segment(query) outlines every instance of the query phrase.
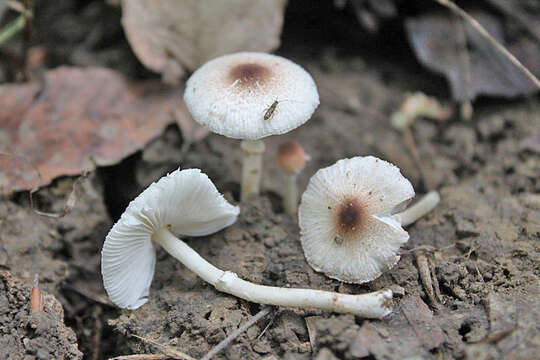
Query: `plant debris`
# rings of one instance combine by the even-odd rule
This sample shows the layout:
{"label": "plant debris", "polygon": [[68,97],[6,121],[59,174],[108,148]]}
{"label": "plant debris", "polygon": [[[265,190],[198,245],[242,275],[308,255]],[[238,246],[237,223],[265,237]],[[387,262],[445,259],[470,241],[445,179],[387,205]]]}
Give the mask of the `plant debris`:
{"label": "plant debris", "polygon": [[235,0],[231,1],[193,0],[184,1],[168,0],[123,0],[122,5],[122,23],[131,46],[139,59],[150,69],[162,74],[164,81],[170,83],[177,83],[185,70],[192,71],[207,61],[218,56],[237,51],[269,51],[278,47],[283,18],[283,11],[287,0]]}
{"label": "plant debris", "polygon": [[[44,293],[36,294],[29,285],[4,270],[0,270],[0,317],[2,326],[0,330],[0,358],[6,359],[17,358],[12,356],[33,355],[40,359],[52,358],[59,359],[82,359],[83,354],[79,350],[77,346],[77,339],[74,332],[64,324],[64,314],[61,303],[52,295]],[[34,311],[28,312],[30,300],[35,301],[34,297],[39,297],[41,301]]]}
{"label": "plant debris", "polygon": [[40,171],[42,183],[38,184],[33,170],[15,157],[0,157],[0,187],[6,192],[25,190],[49,184],[51,180],[61,175],[75,175],[96,165],[112,165],[136,151],[162,132],[166,125],[174,121],[174,112],[180,104],[181,92],[177,89],[170,89],[154,82],[135,84],[130,84],[115,72],[102,68],[90,68],[84,69],[63,67],[46,73],[44,89],[36,82],[17,85],[6,85],[0,89],[0,137],[5,152],[20,155]]}
{"label": "plant debris", "polygon": [[[473,100],[480,95],[502,96],[511,98],[536,92],[538,88],[525,74],[495,48],[468,23],[464,23],[451,14],[445,13],[430,13],[407,19],[405,24],[409,40],[420,62],[430,69],[444,75],[450,84],[452,96],[457,101]],[[521,39],[517,39],[512,43],[505,42],[503,29],[498,19],[484,11],[475,11],[470,14],[484,26],[494,39],[510,48],[533,74],[540,74],[540,64],[530,60],[540,58],[540,51],[538,47]],[[464,25],[467,47],[459,39],[460,30]]]}

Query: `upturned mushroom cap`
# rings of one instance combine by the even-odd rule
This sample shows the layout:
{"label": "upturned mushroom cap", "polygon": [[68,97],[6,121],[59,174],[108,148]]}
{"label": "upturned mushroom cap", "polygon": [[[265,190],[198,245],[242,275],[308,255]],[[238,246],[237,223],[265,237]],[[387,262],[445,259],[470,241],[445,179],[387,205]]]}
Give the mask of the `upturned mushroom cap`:
{"label": "upturned mushroom cap", "polygon": [[403,177],[397,167],[383,160],[368,156],[340,160],[332,166],[320,170],[311,178],[307,188],[302,197],[299,209],[299,223],[301,231],[301,241],[307,261],[315,270],[323,272],[328,276],[345,282],[358,283],[368,282],[380,276],[382,272],[394,266],[400,258],[397,253],[401,245],[408,241],[409,235],[391,215],[405,206],[414,196],[414,190],[409,181]]}
{"label": "upturned mushroom cap", "polygon": [[300,172],[305,166],[306,162],[309,158],[302,147],[297,141],[293,140],[289,140],[280,144],[277,151],[276,158],[276,162],[279,168],[283,171],[287,173],[294,174]]}
{"label": "upturned mushroom cap", "polygon": [[218,191],[209,178],[197,168],[175,171],[152,184],[131,202],[118,221],[109,232],[103,245],[101,266],[104,286],[111,300],[121,308],[135,309],[146,303],[153,277],[156,259],[156,255],[152,237],[157,230],[167,228],[176,233],[189,236],[204,236],[218,231],[234,223],[239,213],[239,208],[228,203]]}
{"label": "upturned mushroom cap", "polygon": [[194,120],[207,127],[213,132],[232,138],[256,140],[269,136],[288,132],[305,123],[312,115],[319,103],[319,97],[314,80],[302,67],[282,57],[263,53],[249,52],[242,52],[219,57],[206,63],[189,78],[185,91],[184,100]]}

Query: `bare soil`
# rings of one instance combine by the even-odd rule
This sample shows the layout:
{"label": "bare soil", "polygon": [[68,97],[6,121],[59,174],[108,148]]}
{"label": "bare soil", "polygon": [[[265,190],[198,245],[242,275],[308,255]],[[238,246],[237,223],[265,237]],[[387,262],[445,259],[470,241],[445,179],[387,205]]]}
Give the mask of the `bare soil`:
{"label": "bare soil", "polygon": [[[462,121],[456,116],[444,123],[419,118],[411,130],[422,162],[423,177],[403,137],[390,127],[389,116],[399,105],[406,93],[420,88],[447,97],[441,80],[425,74],[418,65],[396,67],[386,60],[369,55],[343,54],[329,46],[318,49],[320,57],[309,57],[309,49],[293,49],[285,43],[280,53],[293,59],[311,71],[320,89],[321,104],[311,121],[287,135],[270,138],[266,141],[264,193],[242,205],[242,214],[235,225],[210,237],[188,239],[188,243],[211,263],[251,281],[269,285],[315,288],[350,293],[360,293],[390,287],[394,290],[394,312],[384,320],[374,320],[307,309],[277,309],[238,338],[217,358],[238,359],[535,359],[540,348],[539,257],[540,215],[540,155],[530,143],[540,130],[540,104],[536,98],[511,102],[479,101],[472,121]],[[78,203],[63,219],[53,219],[39,216],[29,208],[27,192],[0,200],[0,304],[0,359],[79,359],[83,352],[88,359],[101,359],[124,354],[161,353],[163,348],[131,336],[136,335],[199,358],[260,310],[259,306],[216,291],[168,255],[160,251],[149,302],[136,311],[123,311],[111,306],[102,287],[99,269],[100,250],[108,229],[133,197],[149,184],[172,169],[196,167],[205,171],[230,201],[237,201],[239,192],[240,154],[238,142],[214,134],[192,146],[186,154],[182,153],[183,136],[174,124],[144,149],[114,166],[99,169],[77,187]],[[316,170],[345,157],[372,154],[398,165],[419,194],[438,188],[442,201],[432,213],[408,228],[411,237],[398,264],[375,281],[361,286],[340,283],[313,271],[305,261],[299,241],[297,220],[283,212],[280,192],[282,180],[273,160],[278,144],[287,139],[297,139],[313,158],[298,178],[302,190]],[[60,213],[76,179],[64,176],[34,195],[39,209]],[[36,272],[48,297],[44,314],[27,314],[31,280]],[[433,263],[434,275],[438,280],[442,301],[436,301],[426,290],[420,278],[419,253]],[[427,245],[438,250],[428,251],[417,249]],[[87,9],[88,17],[96,16]]]}

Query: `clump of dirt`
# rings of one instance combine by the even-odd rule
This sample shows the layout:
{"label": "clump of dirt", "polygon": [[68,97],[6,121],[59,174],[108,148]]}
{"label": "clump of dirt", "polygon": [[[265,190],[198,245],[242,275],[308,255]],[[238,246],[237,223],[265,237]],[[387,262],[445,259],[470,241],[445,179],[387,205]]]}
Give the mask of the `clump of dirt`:
{"label": "clump of dirt", "polygon": [[[39,191],[33,195],[34,209],[30,208],[28,193],[22,193],[14,197],[11,201],[6,199],[0,200],[0,267],[30,283],[34,276],[38,275],[42,289],[54,295],[61,303],[64,309],[67,325],[73,327],[77,334],[80,350],[87,354],[107,352],[109,348],[121,347],[114,343],[115,339],[108,337],[111,329],[103,328],[103,322],[115,312],[108,313],[111,307],[103,289],[99,267],[100,251],[105,236],[111,224],[107,210],[104,204],[101,180],[94,174],[76,183],[76,178],[63,178],[55,180],[52,185]],[[35,209],[54,214],[61,214],[69,195],[73,190],[77,199],[75,206],[62,218],[54,218],[37,215]],[[22,311],[27,311],[27,304],[20,303]]]}
{"label": "clump of dirt", "polygon": [[82,359],[83,354],[79,350],[77,344],[77,338],[73,330],[64,324],[64,312],[61,303],[53,296],[47,293],[42,293],[43,311],[29,313],[31,287],[22,280],[15,277],[6,271],[0,270],[0,357],[6,359],[75,359]]}
{"label": "clump of dirt", "polygon": [[[410,129],[423,164],[421,172],[401,134],[391,128],[389,117],[408,91],[442,87],[431,79],[355,55],[344,57],[333,49],[319,49],[324,55],[308,59],[291,51],[286,54],[307,67],[319,86],[322,103],[309,123],[286,135],[266,139],[264,194],[243,206],[238,223],[212,236],[187,240],[205,259],[250,281],[268,285],[315,288],[346,293],[360,293],[390,287],[394,290],[395,312],[380,322],[308,309],[278,309],[244,333],[217,357],[232,359],[352,359],[359,358],[394,359],[417,356],[427,359],[533,358],[538,348],[539,297],[538,280],[540,273],[538,239],[540,235],[539,154],[533,145],[522,145],[538,132],[540,108],[536,99],[500,104],[481,102],[475,108],[474,120],[467,122],[454,118],[443,123],[419,118]],[[259,311],[260,306],[217,292],[161,250],[149,302],[136,311],[122,311],[111,306],[102,287],[99,265],[100,249],[112,222],[141,190],[170,170],[194,167],[202,169],[231,202],[238,198],[241,161],[238,141],[212,135],[185,151],[182,133],[173,125],[143,150],[115,166],[100,169],[91,178],[80,183],[77,205],[62,219],[39,217],[29,206],[26,192],[0,201],[0,267],[29,282],[37,272],[44,288],[58,298],[64,308],[67,324],[76,331],[80,350],[90,357],[161,351],[157,347],[128,335],[135,334],[199,358]],[[443,201],[433,212],[410,227],[410,239],[399,263],[372,283],[359,286],[340,283],[313,271],[304,259],[295,218],[284,214],[281,205],[282,177],[273,159],[279,143],[288,139],[298,140],[313,158],[298,178],[301,190],[317,170],[345,157],[372,154],[398,165],[420,195],[430,189],[439,189]],[[107,45],[122,36],[118,23],[109,33],[105,23],[99,23],[93,35],[85,22],[84,31],[71,35],[84,51],[101,56],[90,59],[75,54],[71,40],[54,52],[60,63],[122,65],[112,60],[130,49],[109,49]],[[62,178],[35,194],[39,210],[60,213],[73,186],[74,178]],[[441,301],[435,300],[423,286],[415,248],[428,245],[437,249],[424,253],[434,267],[431,276],[439,282]],[[92,23],[106,10],[103,2],[92,2],[73,10]],[[14,304],[10,314],[27,314],[28,288]],[[25,343],[7,342],[0,349],[10,353],[26,352]],[[73,20],[58,18],[51,39],[60,35]],[[11,317],[1,317],[0,329],[14,329]],[[132,53],[126,73],[136,76]],[[16,331],[32,332],[26,326]],[[71,357],[53,354],[53,358]]]}
{"label": "clump of dirt", "polygon": [[[523,350],[511,354],[525,358],[537,333],[531,320],[513,316],[526,307],[537,308],[538,251],[534,239],[539,236],[537,190],[538,154],[521,148],[519,143],[535,129],[537,105],[528,103],[480,108],[475,122],[450,121],[442,124],[420,118],[412,128],[425,172],[423,176],[400,135],[391,128],[388,119],[389,111],[399,104],[402,94],[371,71],[358,72],[358,62],[341,60],[338,71],[323,69],[312,63],[310,70],[321,85],[322,105],[309,124],[287,135],[266,139],[264,195],[242,206],[242,214],[235,225],[215,235],[188,241],[207,260],[248,280],[268,285],[315,288],[350,293],[359,293],[390,287],[394,290],[396,307],[392,315],[381,321],[368,321],[348,315],[336,315],[308,309],[285,309],[259,322],[220,355],[228,359],[269,357],[288,358],[369,358],[400,359],[407,356],[458,358],[472,358],[491,354],[500,357],[509,356],[512,346]],[[279,142],[289,138],[299,141],[313,158],[299,178],[302,188],[316,170],[341,158],[372,153],[398,165],[420,193],[426,188],[440,188],[442,202],[434,212],[410,227],[409,249],[427,244],[440,250],[427,252],[440,288],[442,302],[433,302],[422,285],[414,251],[404,253],[397,266],[373,282],[362,286],[339,283],[313,271],[306,263],[299,242],[296,220],[282,213],[280,201],[281,176],[272,160]],[[260,307],[217,292],[163,252],[159,260],[149,303],[135,312],[126,312],[109,323],[123,334],[136,334],[179,349],[196,357],[203,355],[228,334],[250,318]],[[171,150],[158,157],[151,155],[158,149],[170,147],[179,149],[182,137],[175,128],[169,128],[165,135],[149,146],[134,163],[139,184],[147,186],[149,174],[157,175],[178,165],[203,168],[230,199],[238,196],[238,187],[234,175],[240,171],[240,154],[236,141],[213,135],[196,145],[186,154]],[[133,352],[158,351],[149,345],[132,338],[125,340]],[[491,316],[494,304],[508,304],[503,324]],[[324,85],[340,82],[343,97],[324,91]],[[358,103],[368,87],[371,105]]]}

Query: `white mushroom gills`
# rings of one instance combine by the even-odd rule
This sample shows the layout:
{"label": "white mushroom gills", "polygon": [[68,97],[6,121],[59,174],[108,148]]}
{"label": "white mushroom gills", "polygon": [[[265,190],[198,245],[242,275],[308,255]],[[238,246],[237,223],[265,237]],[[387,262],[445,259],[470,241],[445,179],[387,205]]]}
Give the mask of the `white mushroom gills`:
{"label": "white mushroom gills", "polygon": [[247,140],[241,145],[244,151],[241,199],[245,200],[250,194],[258,194],[260,190],[260,182],[262,175],[262,154],[256,154],[263,146],[262,139],[268,136],[287,133],[309,120],[319,103],[319,98],[316,85],[312,77],[300,66],[280,56],[253,52],[242,52],[219,57],[208,62],[196,71],[188,80],[184,95],[184,99],[193,119],[213,132],[232,138]]}
{"label": "white mushroom gills", "polygon": [[112,228],[106,238],[102,252],[102,274],[105,288],[112,301],[121,308],[136,309],[144,304],[148,299],[156,261],[155,246],[160,245],[170,254],[218,290],[246,300],[264,304],[297,307],[310,307],[338,312],[351,313],[365,317],[380,318],[391,312],[392,292],[388,290],[358,295],[342,294],[317,290],[283,288],[259,285],[240,279],[235,273],[221,270],[212,265],[171,232],[191,236],[200,236],[214,233],[235,222],[239,211],[238,207],[230,205],[217,190],[208,177],[197,169],[188,169],[171,173],[150,186],[132,201],[120,219]]}

